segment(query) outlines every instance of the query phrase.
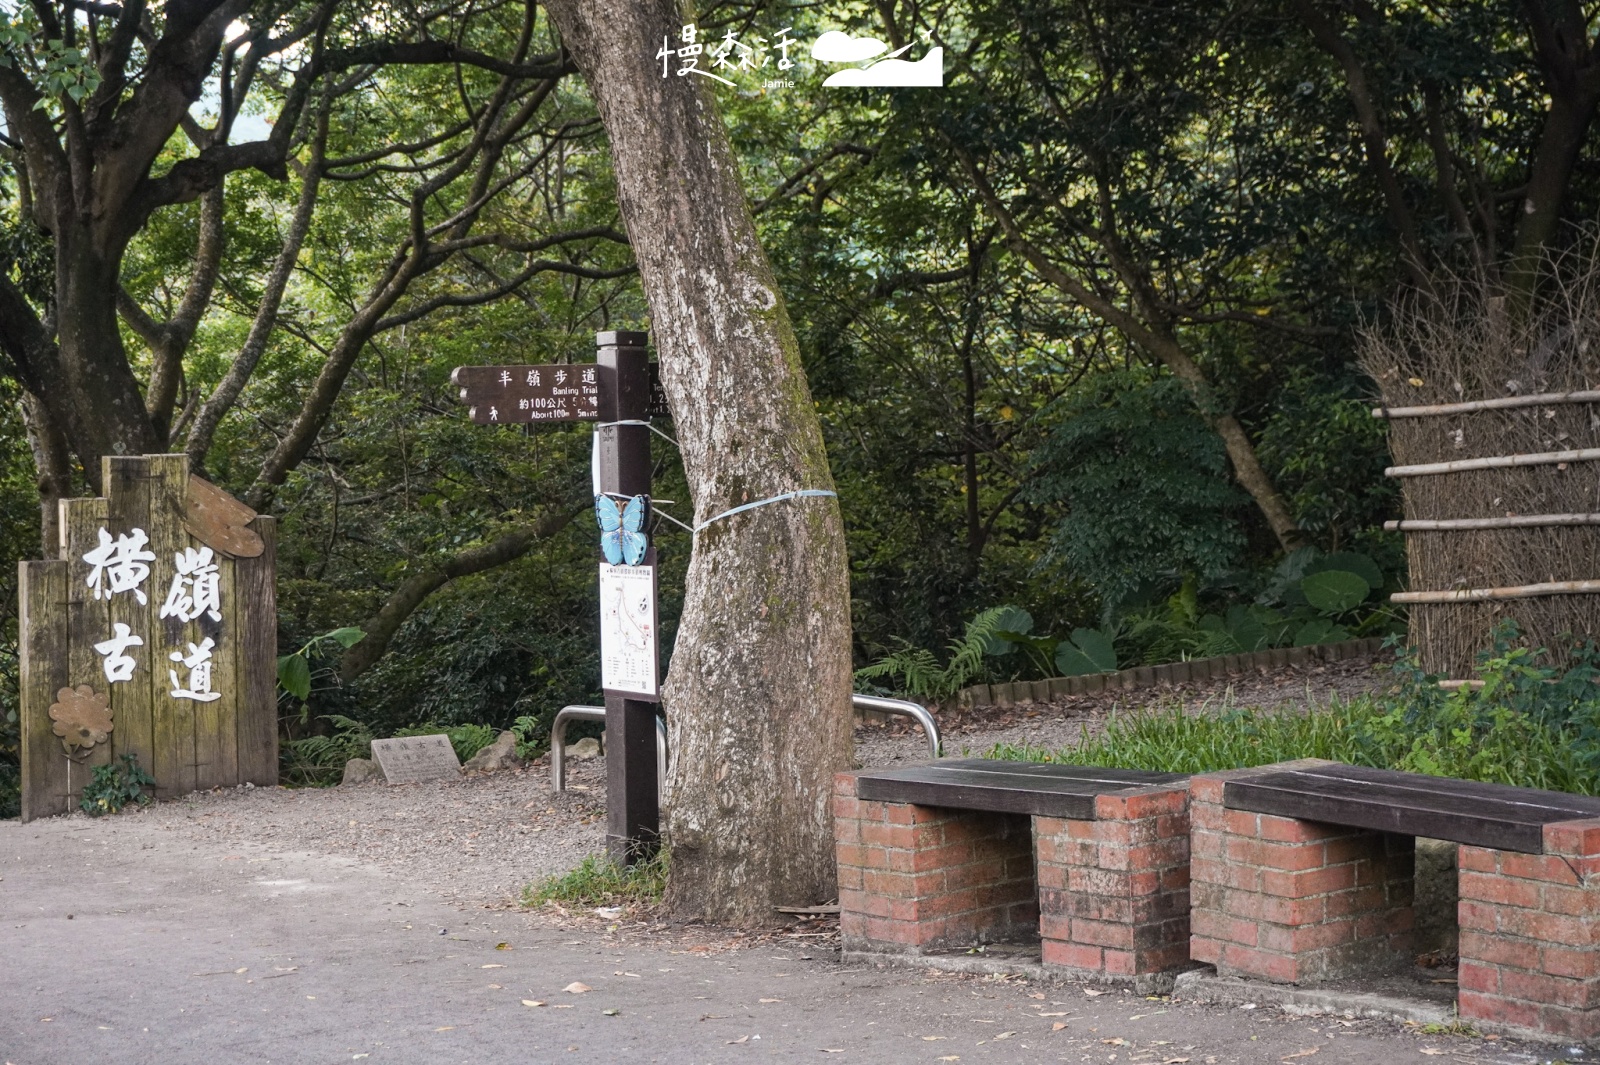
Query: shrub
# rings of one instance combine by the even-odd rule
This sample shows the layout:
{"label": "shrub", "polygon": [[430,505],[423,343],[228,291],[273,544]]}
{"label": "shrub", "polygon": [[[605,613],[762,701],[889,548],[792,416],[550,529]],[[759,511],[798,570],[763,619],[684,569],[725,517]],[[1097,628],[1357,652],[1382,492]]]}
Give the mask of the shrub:
{"label": "shrub", "polygon": [[129,805],[147,805],[153,800],[145,790],[156,783],[138,764],[137,757],[129,752],[109,764],[94,766],[89,784],[84,787],[80,801],[80,808],[93,817],[119,812]]}

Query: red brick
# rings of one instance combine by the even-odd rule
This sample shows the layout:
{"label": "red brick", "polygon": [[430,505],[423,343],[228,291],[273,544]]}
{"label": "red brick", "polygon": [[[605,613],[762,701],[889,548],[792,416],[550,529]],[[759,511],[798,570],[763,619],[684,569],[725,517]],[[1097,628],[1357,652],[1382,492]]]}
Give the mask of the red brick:
{"label": "red brick", "polygon": [[1093,921],[1074,917],[1071,926],[1071,938],[1073,942],[1093,944],[1097,946],[1132,949],[1134,942],[1133,926],[1129,924],[1104,921]]}
{"label": "red brick", "polygon": [[1594,922],[1577,918],[1541,913],[1534,911],[1507,908],[1499,910],[1499,921],[1502,932],[1569,946],[1589,946],[1594,944]]}
{"label": "red brick", "polygon": [[1554,855],[1534,855],[1503,851],[1500,857],[1500,869],[1504,875],[1571,885],[1579,884],[1578,878],[1571,867],[1561,857]]}
{"label": "red brick", "polygon": [[1223,816],[1223,825],[1226,832],[1254,840],[1259,837],[1259,820],[1261,815],[1253,812],[1234,809],[1225,809]]}
{"label": "red brick", "polygon": [[1469,962],[1516,966],[1530,970],[1538,970],[1541,966],[1541,951],[1538,944],[1529,940],[1474,931],[1462,930],[1459,936],[1459,953],[1463,966]]}
{"label": "red brick", "polygon": [[1331,865],[1359,861],[1381,862],[1386,854],[1383,837],[1373,833],[1363,833],[1359,835],[1328,841],[1323,847],[1326,863]]}
{"label": "red brick", "polygon": [[1175,891],[1186,890],[1191,882],[1191,871],[1189,865],[1176,866],[1161,872],[1161,887],[1163,891]]}
{"label": "red brick", "polygon": [[1600,1009],[1575,1010],[1557,1006],[1543,1006],[1539,1011],[1538,1029],[1543,1033],[1561,1038],[1593,1042],[1600,1033]]}
{"label": "red brick", "polygon": [[1186,811],[1180,814],[1163,815],[1156,818],[1157,834],[1158,838],[1189,838],[1191,834],[1191,821]]}
{"label": "red brick", "polygon": [[1373,886],[1338,892],[1322,897],[1326,918],[1335,919],[1389,909],[1386,892],[1382,888]]}
{"label": "red brick", "polygon": [[865,935],[868,939],[883,943],[912,946],[919,945],[924,941],[919,935],[925,928],[916,923],[889,919],[877,916],[869,916],[866,921]]}
{"label": "red brick", "polygon": [[1103,952],[1099,947],[1067,942],[1054,938],[1044,940],[1041,944],[1041,961],[1047,965],[1058,965],[1097,971],[1101,969],[1103,958]]}
{"label": "red brick", "polygon": [[1220,970],[1229,970],[1275,982],[1292,983],[1299,977],[1298,966],[1292,957],[1258,950],[1234,944],[1225,944],[1221,958],[1217,963]]}
{"label": "red brick", "polygon": [[1591,1004],[1590,988],[1585,982],[1551,976],[1541,973],[1531,973],[1509,968],[1500,970],[1501,993],[1512,997],[1545,1005],[1556,1005],[1571,1008],[1588,1008]]}
{"label": "red brick", "polygon": [[1457,976],[1458,988],[1464,992],[1469,991],[1496,994],[1500,993],[1500,970],[1497,966],[1479,963],[1463,957],[1459,964]]}
{"label": "red brick", "polygon": [[1355,866],[1344,865],[1297,872],[1263,871],[1261,875],[1262,888],[1265,892],[1287,898],[1302,898],[1325,893],[1349,889],[1355,885]]}
{"label": "red brick", "polygon": [[1507,1025],[1531,1029],[1537,1028],[1540,1022],[1539,1009],[1534,1005],[1505,998],[1501,996],[1471,991],[1463,989],[1458,995],[1457,1011],[1464,1020],[1474,1020],[1499,1025]]}
{"label": "red brick", "polygon": [[1224,809],[1219,805],[1211,803],[1191,803],[1189,813],[1190,823],[1192,828],[1219,832],[1224,830]]}
{"label": "red brick", "polygon": [[1492,873],[1498,872],[1498,856],[1501,852],[1495,850],[1465,845],[1459,845],[1458,850],[1458,869]]}
{"label": "red brick", "polygon": [[1112,844],[1129,845],[1133,840],[1135,822],[1126,821],[1097,821],[1084,823],[1093,826],[1093,839],[1103,844]]}
{"label": "red brick", "polygon": [[1463,871],[1459,875],[1460,898],[1528,908],[1538,908],[1540,904],[1540,885],[1536,882],[1495,874],[1489,874]]}
{"label": "red brick", "polygon": [[857,774],[850,772],[837,772],[834,777],[834,795],[854,797],[857,793]]}
{"label": "red brick", "polygon": [[1259,894],[1259,914],[1263,919],[1287,926],[1296,926],[1317,923],[1325,919],[1328,900],[1340,896],[1323,896],[1300,899],[1287,899]]}
{"label": "red brick", "polygon": [[1259,815],[1259,836],[1264,839],[1277,842],[1300,843],[1323,841],[1348,834],[1351,830],[1344,827],[1274,815]]}
{"label": "red brick", "polygon": [[859,868],[847,866],[839,866],[837,878],[840,890],[861,890],[863,885],[864,871]]}
{"label": "red brick", "polygon": [[1459,928],[1464,931],[1469,930],[1485,933],[1496,933],[1501,931],[1499,921],[1501,910],[1491,904],[1464,900],[1459,902],[1457,919]]}
{"label": "red brick", "polygon": [[983,857],[974,853],[974,845],[970,842],[963,841],[919,848],[911,852],[911,864],[917,872],[944,869],[981,861]]}
{"label": "red brick", "polygon": [[915,839],[913,828],[907,825],[888,825],[880,823],[863,823],[862,828],[862,842],[873,845],[909,849],[914,845]]}
{"label": "red brick", "polygon": [[1548,912],[1572,916],[1593,917],[1600,913],[1600,896],[1593,888],[1571,887],[1548,884],[1542,886],[1539,892],[1540,897],[1539,908]]}
{"label": "red brick", "polygon": [[1143,896],[1157,894],[1161,889],[1161,872],[1153,871],[1133,873],[1128,875],[1127,882],[1128,893],[1134,896]]}
{"label": "red brick", "polygon": [[1129,976],[1133,975],[1137,972],[1138,956],[1135,952],[1106,948],[1103,955],[1103,964],[1104,970],[1107,974]]}
{"label": "red brick", "polygon": [[1033,819],[1033,828],[1036,839],[1046,836],[1064,835],[1070,822],[1068,819],[1055,818],[1036,815]]}
{"label": "red brick", "polygon": [[1261,926],[1251,921],[1215,911],[1195,909],[1191,910],[1190,923],[1192,934],[1222,941],[1253,947],[1258,946],[1258,932]]}
{"label": "red brick", "polygon": [[1588,819],[1553,823],[1545,825],[1543,831],[1544,848],[1547,854],[1555,854],[1572,857],[1588,857],[1600,855],[1600,819]]}
{"label": "red brick", "polygon": [[1190,778],[1189,787],[1191,810],[1199,803],[1222,804],[1226,780],[1218,775],[1208,774],[1206,775],[1196,775]]}
{"label": "red brick", "polygon": [[1221,958],[1223,944],[1219,941],[1211,938],[1198,935],[1191,935],[1189,950],[1190,957],[1193,961],[1208,964],[1216,964]]}
{"label": "red brick", "polygon": [[1192,881],[1210,883],[1246,890],[1258,890],[1261,886],[1262,875],[1259,870],[1250,867],[1233,865],[1222,861],[1197,860],[1192,860],[1190,868]]}
{"label": "red brick", "polygon": [[917,882],[911,874],[889,872],[880,870],[866,870],[864,877],[864,886],[867,893],[887,896],[910,897],[916,894]]}
{"label": "red brick", "polygon": [[1186,788],[1179,787],[1130,793],[1124,797],[1124,805],[1126,816],[1144,819],[1180,813],[1187,808],[1188,796]]}
{"label": "red brick", "polygon": [[1039,917],[1039,932],[1041,939],[1067,941],[1071,940],[1071,918],[1066,915],[1047,912],[1042,912]]}
{"label": "red brick", "polygon": [[1146,843],[1129,847],[1127,852],[1129,868],[1139,870],[1154,870],[1182,863],[1188,857],[1188,846],[1186,840],[1173,839],[1159,842]]}
{"label": "red brick", "polygon": [[1592,949],[1571,949],[1547,945],[1542,949],[1540,961],[1537,967],[1550,975],[1583,980],[1594,980],[1600,977],[1600,954]]}

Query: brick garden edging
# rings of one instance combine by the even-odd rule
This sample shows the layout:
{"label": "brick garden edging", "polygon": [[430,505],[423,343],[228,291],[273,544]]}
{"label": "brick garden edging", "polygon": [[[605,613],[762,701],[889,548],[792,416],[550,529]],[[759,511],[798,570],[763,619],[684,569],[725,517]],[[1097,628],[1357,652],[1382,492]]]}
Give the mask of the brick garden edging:
{"label": "brick garden edging", "polygon": [[959,706],[1004,705],[1028,701],[1044,702],[1059,696],[1088,694],[1105,690],[1131,689],[1156,685],[1201,682],[1258,670],[1369,657],[1382,651],[1383,637],[1303,647],[1274,648],[1248,653],[1137,667],[1116,672],[967,687],[958,694]]}

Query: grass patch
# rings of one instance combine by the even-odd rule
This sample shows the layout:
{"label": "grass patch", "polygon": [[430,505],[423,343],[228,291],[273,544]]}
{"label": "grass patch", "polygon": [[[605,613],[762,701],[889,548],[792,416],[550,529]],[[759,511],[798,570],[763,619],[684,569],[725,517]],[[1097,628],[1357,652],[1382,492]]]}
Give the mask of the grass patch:
{"label": "grass patch", "polygon": [[1409,658],[1396,661],[1393,686],[1385,694],[1278,712],[1233,708],[1189,714],[1177,703],[1112,718],[1099,736],[1085,736],[1079,746],[1057,750],[999,743],[986,757],[1193,774],[1312,758],[1440,776],[1589,795],[1600,794],[1600,658],[1592,644],[1574,650],[1566,657],[1574,664],[1560,671],[1543,664],[1544,651],[1515,645],[1516,629],[1503,626],[1494,648],[1479,659],[1481,687],[1444,691]]}
{"label": "grass patch", "polygon": [[1286,712],[1270,713],[1235,707],[1189,714],[1177,702],[1137,713],[1112,716],[1101,734],[1090,738],[1086,730],[1079,746],[1057,750],[1025,745],[997,744],[984,757],[1008,760],[1064,763],[1099,767],[1132,768],[1190,774],[1251,767],[1302,758],[1313,757],[1354,764],[1372,764],[1363,728],[1371,710],[1357,703],[1338,703],[1306,713]]}
{"label": "grass patch", "polygon": [[564,874],[548,877],[523,889],[523,905],[531,907],[553,902],[587,905],[620,905],[659,902],[666,887],[669,858],[667,848],[661,848],[654,855],[629,867],[621,866],[604,856],[588,855],[577,867]]}

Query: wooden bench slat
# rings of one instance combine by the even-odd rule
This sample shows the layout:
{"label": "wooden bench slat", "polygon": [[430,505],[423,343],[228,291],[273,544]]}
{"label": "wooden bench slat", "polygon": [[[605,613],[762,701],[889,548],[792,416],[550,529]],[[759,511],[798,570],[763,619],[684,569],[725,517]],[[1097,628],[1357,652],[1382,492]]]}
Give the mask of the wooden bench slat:
{"label": "wooden bench slat", "polygon": [[1600,800],[1588,797],[1359,767],[1325,766],[1263,775],[1228,782],[1224,790],[1224,805],[1230,808],[1362,828],[1450,840],[1458,843],[1531,853],[1543,852],[1543,826],[1553,822],[1600,816]]}
{"label": "wooden bench slat", "polygon": [[1182,774],[1038,763],[1023,763],[984,759],[961,759],[890,770],[867,771],[858,775],[857,795],[861,799],[974,810],[1093,820],[1096,796],[1186,780]]}

